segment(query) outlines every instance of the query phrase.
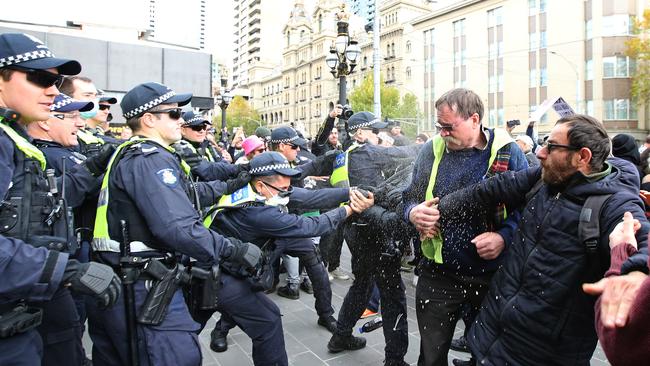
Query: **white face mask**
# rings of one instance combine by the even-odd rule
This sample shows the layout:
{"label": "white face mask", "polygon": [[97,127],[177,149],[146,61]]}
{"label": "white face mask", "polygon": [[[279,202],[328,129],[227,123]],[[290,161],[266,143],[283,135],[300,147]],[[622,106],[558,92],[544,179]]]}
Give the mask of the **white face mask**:
{"label": "white face mask", "polygon": [[[279,206],[285,206],[289,203],[290,199],[289,196],[281,197],[277,194],[273,195],[270,198],[266,199],[266,204],[272,206],[278,207]],[[263,183],[264,186],[270,194],[271,192],[267,185]]]}

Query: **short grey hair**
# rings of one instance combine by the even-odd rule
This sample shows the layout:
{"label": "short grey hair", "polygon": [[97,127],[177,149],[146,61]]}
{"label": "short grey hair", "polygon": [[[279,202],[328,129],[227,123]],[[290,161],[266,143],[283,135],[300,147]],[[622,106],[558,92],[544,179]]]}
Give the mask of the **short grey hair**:
{"label": "short grey hair", "polygon": [[484,114],[484,105],[480,97],[476,93],[471,90],[463,88],[457,88],[449,91],[442,95],[435,103],[435,108],[438,110],[444,106],[446,106],[452,110],[458,115],[466,119],[470,118],[475,112],[479,117],[479,122],[481,122]]}
{"label": "short grey hair", "polygon": [[528,151],[524,151],[524,153],[527,153],[532,150],[532,149],[534,145],[532,140],[528,135],[522,134],[520,135],[518,135],[515,139],[515,141],[521,141],[526,146],[527,150]]}

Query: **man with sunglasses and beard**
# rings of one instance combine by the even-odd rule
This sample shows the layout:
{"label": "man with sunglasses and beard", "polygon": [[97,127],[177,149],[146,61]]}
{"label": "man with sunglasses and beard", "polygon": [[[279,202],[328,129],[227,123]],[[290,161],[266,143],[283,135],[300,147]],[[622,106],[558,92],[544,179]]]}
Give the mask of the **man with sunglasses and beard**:
{"label": "man with sunglasses and beard", "polygon": [[[190,102],[192,94],[177,94],[166,86],[155,82],[149,82],[137,86],[127,92],[120,104],[128,125],[133,131],[135,137],[119,146],[103,178],[94,231],[93,254],[96,260],[120,270],[120,244],[129,246],[131,255],[147,262],[134,284],[135,308],[139,310],[136,336],[140,339],[136,351],[142,364],[161,365],[200,365],[201,353],[197,336],[199,325],[193,321],[188,311],[178,282],[163,289],[159,288],[161,276],[154,275],[145,268],[159,268],[158,273],[178,278],[180,256],[189,257],[210,265],[228,265],[244,269],[243,273],[254,270],[260,259],[260,249],[254,245],[232,238],[227,239],[204,227],[194,203],[206,206],[218,201],[219,197],[229,193],[226,183],[218,181],[192,183],[189,176],[189,168],[175,153],[171,145],[181,139],[181,107]],[[97,365],[122,365],[130,363],[124,302],[122,297],[112,309],[104,310],[88,307],[91,337],[93,341],[93,363]],[[255,296],[247,279],[223,271],[220,278],[227,283],[217,291],[217,298],[226,299],[234,292],[244,297]],[[154,288],[161,290],[155,298],[166,298],[168,302],[157,306],[143,306],[145,299]],[[286,360],[283,341],[276,341],[275,357]],[[281,320],[278,313],[276,317],[260,320],[264,324],[277,324]],[[166,312],[156,317],[149,312],[166,306]],[[256,358],[261,345],[253,345],[253,353]]]}
{"label": "man with sunglasses and beard", "polygon": [[[625,160],[610,157],[611,143],[603,123],[587,115],[571,115],[559,119],[553,128],[548,139],[537,153],[541,166],[517,172],[510,171],[440,198],[439,213],[444,234],[446,220],[456,220],[468,211],[480,211],[498,202],[522,207],[521,223],[514,234],[508,255],[495,275],[475,322],[468,333],[468,341],[474,360],[482,365],[569,365],[588,365],[597,343],[594,321],[594,298],[583,292],[582,284],[596,281],[604,276],[610,261],[609,235],[628,210],[641,225],[635,236],[639,245],[644,246],[650,227],[645,217],[643,204],[639,197],[639,181],[637,168]],[[600,205],[587,204],[587,200],[599,197]]]}
{"label": "man with sunglasses and beard", "polygon": [[[48,352],[43,355],[43,340],[51,346],[60,333],[42,340],[35,328],[41,324],[42,310],[38,306],[48,306],[51,299],[69,299],[68,289],[95,296],[101,306],[111,306],[117,299],[120,292],[119,280],[109,267],[95,263],[80,263],[69,258],[69,254],[63,251],[72,239],[54,228],[58,221],[56,196],[65,180],[67,203],[72,207],[78,205],[84,191],[103,171],[106,161],[91,160],[70,168],[63,177],[45,179],[46,157],[35,147],[25,131],[28,125],[50,118],[52,107],[64,74],[76,74],[82,69],[78,61],[56,58],[41,41],[30,35],[18,33],[0,34],[0,197],[2,201],[0,205],[0,274],[0,321],[2,325],[0,336],[0,364],[22,364],[26,365],[53,364]],[[80,344],[68,354],[67,364],[81,365],[84,360]]]}
{"label": "man with sunglasses and beard", "polygon": [[505,206],[497,203],[488,210],[467,210],[464,218],[456,220],[442,220],[440,225],[433,219],[437,213],[435,197],[441,197],[491,176],[508,171],[516,171],[528,168],[524,154],[504,130],[484,128],[482,122],[484,107],[480,97],[471,90],[459,88],[444,93],[436,102],[438,135],[423,145],[416,161],[410,186],[404,191],[405,219],[411,222],[420,233],[422,258],[418,266],[420,272],[416,289],[416,311],[421,340],[418,364],[424,366],[448,365],[448,354],[460,310],[467,302],[471,307],[468,325],[472,322],[488,289],[490,279],[501,263],[502,253],[509,245],[518,221],[516,206]]}

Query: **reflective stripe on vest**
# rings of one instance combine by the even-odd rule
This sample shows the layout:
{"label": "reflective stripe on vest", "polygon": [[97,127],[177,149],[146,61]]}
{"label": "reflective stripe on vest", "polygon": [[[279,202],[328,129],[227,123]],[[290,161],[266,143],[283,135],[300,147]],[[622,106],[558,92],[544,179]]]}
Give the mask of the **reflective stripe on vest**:
{"label": "reflective stripe on vest", "polygon": [[89,132],[85,130],[78,130],[77,133],[77,137],[83,142],[87,145],[98,144],[102,145],[106,142],[105,141],[95,136]]}
{"label": "reflective stripe on vest", "polygon": [[220,198],[216,206],[218,208],[209,210],[203,222],[204,226],[208,229],[212,224],[217,214],[224,208],[233,207],[250,202],[263,202],[263,199],[258,198],[258,194],[254,191],[251,185],[248,184],[229,195],[225,195]]}
{"label": "reflective stripe on vest", "polygon": [[333,187],[338,188],[349,188],[350,184],[349,183],[348,167],[349,155],[350,152],[360,146],[362,145],[355,143],[349,147],[346,151],[341,153],[337,155],[335,162],[334,168],[330,177],[330,183]]}
{"label": "reflective stripe on vest", "polygon": [[[110,160],[103,178],[99,196],[94,229],[92,246],[94,250],[102,250],[102,248],[112,248],[119,247],[119,243],[111,239],[109,236],[107,217],[107,211],[109,199],[109,190],[108,190],[110,174],[115,161],[125,149],[135,144],[147,141],[153,142],[157,145],[161,145],[153,140],[139,137],[135,137],[119,145]],[[181,160],[181,167],[187,176],[191,167]],[[164,147],[169,151],[175,153],[172,147]]]}
{"label": "reflective stripe on vest", "polygon": [[[433,154],[433,160],[432,168],[425,196],[425,200],[431,200],[433,198],[433,190],[435,186],[436,179],[440,162],[444,154],[446,146],[443,139],[440,135],[436,135],[432,140]],[[424,256],[435,261],[435,263],[443,264],[443,259],[442,255],[443,241],[442,231],[438,235],[432,238],[425,239],[421,244],[421,249]],[[513,140],[506,131],[501,129],[494,129],[494,138],[492,143],[488,165],[488,172],[497,155],[497,152]]]}
{"label": "reflective stripe on vest", "polygon": [[26,139],[18,134],[14,129],[7,125],[0,119],[0,127],[10,138],[14,143],[19,150],[24,153],[27,158],[33,159],[38,161],[43,171],[45,171],[46,167],[46,160],[44,154],[37,147],[32,144]]}

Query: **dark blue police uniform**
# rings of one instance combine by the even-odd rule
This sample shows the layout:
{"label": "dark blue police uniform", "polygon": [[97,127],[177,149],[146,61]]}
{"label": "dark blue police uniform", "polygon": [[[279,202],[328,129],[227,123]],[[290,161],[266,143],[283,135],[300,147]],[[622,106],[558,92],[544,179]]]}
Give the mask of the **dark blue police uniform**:
{"label": "dark blue police uniform", "polygon": [[[225,260],[235,261],[241,248],[247,246],[239,241],[239,246],[203,226],[192,202],[196,201],[203,205],[210,205],[225,193],[225,182],[201,182],[192,186],[177,156],[166,147],[152,140],[140,140],[136,137],[130,144],[126,143],[120,147],[104,178],[93,240],[93,251],[99,261],[118,267],[120,242],[127,242],[134,256],[158,261],[170,269],[178,269],[176,260],[181,254],[205,263],[219,263]],[[196,332],[200,326],[191,318],[179,287],[173,291],[167,310],[159,324],[137,324],[138,352],[141,365],[200,365],[201,354]],[[124,302],[122,297],[114,307],[105,311],[89,307],[90,333],[93,343],[93,363],[97,365],[124,365],[129,357]],[[178,95],[162,84],[146,83],[134,88],[122,99],[121,106],[126,119],[139,117],[155,106],[167,103],[188,104],[192,94]],[[243,279],[236,279],[224,274],[218,297],[225,298],[235,295],[245,302],[250,291],[243,296],[239,296],[249,284]],[[141,317],[145,299],[157,282],[150,277],[141,276],[135,284],[135,304]],[[127,224],[129,238],[124,238],[120,223],[123,219]],[[254,345],[254,358],[259,351]],[[275,348],[274,355],[281,353]]]}

